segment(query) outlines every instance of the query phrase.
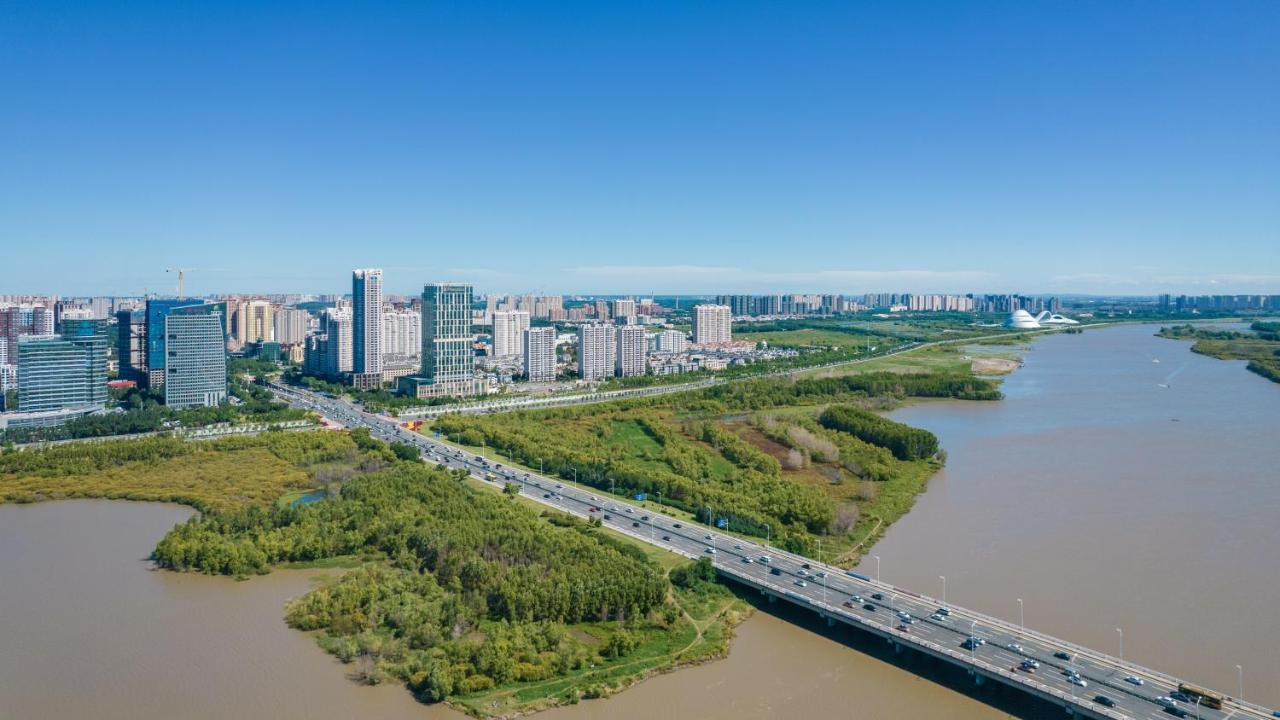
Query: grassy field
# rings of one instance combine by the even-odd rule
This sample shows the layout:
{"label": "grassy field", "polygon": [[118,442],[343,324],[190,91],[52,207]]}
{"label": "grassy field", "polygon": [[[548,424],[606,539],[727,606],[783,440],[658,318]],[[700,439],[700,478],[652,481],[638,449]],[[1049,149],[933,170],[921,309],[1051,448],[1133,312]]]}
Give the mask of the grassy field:
{"label": "grassy field", "polygon": [[291,492],[301,495],[314,487],[318,468],[355,467],[361,455],[348,437],[332,433],[307,433],[269,433],[253,437],[187,442],[170,438],[113,441],[89,445],[67,445],[41,450],[14,451],[0,456],[0,502],[30,502],[71,498],[100,498],[182,503],[204,510],[224,510],[249,505],[266,505]]}

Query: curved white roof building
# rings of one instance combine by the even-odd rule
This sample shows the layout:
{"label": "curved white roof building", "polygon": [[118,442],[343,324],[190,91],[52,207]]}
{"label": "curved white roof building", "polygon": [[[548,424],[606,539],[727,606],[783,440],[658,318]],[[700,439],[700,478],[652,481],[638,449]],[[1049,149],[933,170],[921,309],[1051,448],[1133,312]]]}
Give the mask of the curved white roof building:
{"label": "curved white roof building", "polygon": [[1041,327],[1039,322],[1025,310],[1020,309],[1013,312],[1003,324],[1005,327],[1017,329],[1036,329]]}
{"label": "curved white roof building", "polygon": [[1077,320],[1071,319],[1059,314],[1051,314],[1043,313],[1035,319],[1042,325],[1076,325],[1080,323]]}

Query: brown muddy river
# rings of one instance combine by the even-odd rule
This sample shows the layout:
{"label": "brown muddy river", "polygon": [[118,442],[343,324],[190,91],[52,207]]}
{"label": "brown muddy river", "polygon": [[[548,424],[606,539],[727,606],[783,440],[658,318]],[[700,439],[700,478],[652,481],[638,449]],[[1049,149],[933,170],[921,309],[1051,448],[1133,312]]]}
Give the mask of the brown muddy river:
{"label": "brown muddy river", "polygon": [[[902,409],[897,418],[937,431],[950,455],[947,471],[876,548],[885,578],[926,592],[939,593],[937,575],[948,575],[948,600],[1016,618],[1016,597],[1024,598],[1028,624],[1114,652],[1123,626],[1126,656],[1235,692],[1235,664],[1245,666],[1245,698],[1278,703],[1280,627],[1274,603],[1280,596],[1280,389],[1229,363],[1191,355],[1183,343],[1150,338],[1151,328],[1131,327],[1044,339],[1027,354],[1027,365],[1006,381],[1007,401],[989,404],[935,403]],[[191,513],[177,506],[100,501],[70,501],[26,506],[0,506],[0,718],[409,718],[461,720],[462,714],[418,704],[400,687],[359,688],[306,636],[283,625],[283,602],[308,590],[313,571],[283,571],[245,581],[152,571],[144,559],[162,533]],[[759,612],[740,628],[729,659],[651,679],[613,698],[542,713],[543,719],[814,718],[1005,718],[997,709],[825,636]]]}

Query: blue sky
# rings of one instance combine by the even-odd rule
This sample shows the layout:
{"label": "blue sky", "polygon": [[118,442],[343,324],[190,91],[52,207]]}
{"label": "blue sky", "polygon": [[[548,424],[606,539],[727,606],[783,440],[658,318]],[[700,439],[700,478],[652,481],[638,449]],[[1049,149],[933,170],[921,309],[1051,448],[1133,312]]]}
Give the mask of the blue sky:
{"label": "blue sky", "polygon": [[351,267],[385,267],[389,291],[411,291],[427,280],[464,280],[482,290],[621,293],[797,291],[1280,292],[1280,1],[914,2],[379,3],[85,2],[0,3],[0,293],[131,293],[172,289],[165,267],[190,267],[189,292],[348,291]]}

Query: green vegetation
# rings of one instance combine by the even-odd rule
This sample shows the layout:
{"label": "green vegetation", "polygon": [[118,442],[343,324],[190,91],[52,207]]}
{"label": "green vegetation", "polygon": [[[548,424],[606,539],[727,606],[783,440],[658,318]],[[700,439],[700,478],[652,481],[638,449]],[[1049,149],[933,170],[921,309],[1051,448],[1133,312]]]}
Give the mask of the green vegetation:
{"label": "green vegetation", "polygon": [[829,408],[820,416],[819,421],[824,427],[849,434],[867,443],[887,448],[900,460],[916,460],[929,458],[937,454],[939,447],[937,438],[930,432],[892,421],[870,412],[850,406],[835,406]]}
{"label": "green vegetation", "polygon": [[745,606],[715,581],[704,564],[667,573],[643,551],[593,523],[560,514],[534,512],[516,498],[472,489],[455,474],[407,461],[346,482],[339,496],[308,505],[247,508],[195,518],[175,528],[157,546],[154,557],[164,567],[241,575],[267,571],[272,564],[354,556],[385,558],[350,571],[290,603],[285,616],[292,628],[319,632],[318,642],[326,651],[355,666],[354,677],[365,683],[400,680],[423,702],[447,701],[478,716],[506,715],[610,693],[656,671],[726,652],[730,629],[744,613]]}
{"label": "green vegetation", "polygon": [[[941,460],[934,436],[866,413],[877,422],[825,427],[816,418],[831,403],[884,409],[908,397],[999,399],[996,382],[957,373],[915,373],[869,372],[835,377],[751,379],[678,394],[595,405],[493,415],[445,415],[432,426],[459,444],[491,448],[514,462],[622,496],[642,494],[674,511],[706,523],[713,518],[732,532],[765,538],[794,551],[813,552],[819,539],[825,547],[851,551],[904,512]],[[834,415],[846,420],[863,411],[851,406]]]}
{"label": "green vegetation", "polygon": [[390,451],[361,451],[349,435],[321,432],[292,433],[270,432],[254,436],[240,436],[211,441],[187,441],[164,437],[57,446],[35,450],[0,452],[0,502],[29,502],[70,498],[102,498],[174,502],[190,505],[204,511],[228,510],[241,507],[269,505],[288,490],[306,488],[343,479],[358,467],[375,468],[394,459]]}
{"label": "green vegetation", "polygon": [[1246,369],[1274,382],[1280,382],[1280,322],[1256,321],[1249,328],[1254,332],[1246,332],[1198,327],[1188,324],[1162,327],[1156,334],[1162,338],[1194,340],[1191,351],[1219,359],[1246,360]]}

